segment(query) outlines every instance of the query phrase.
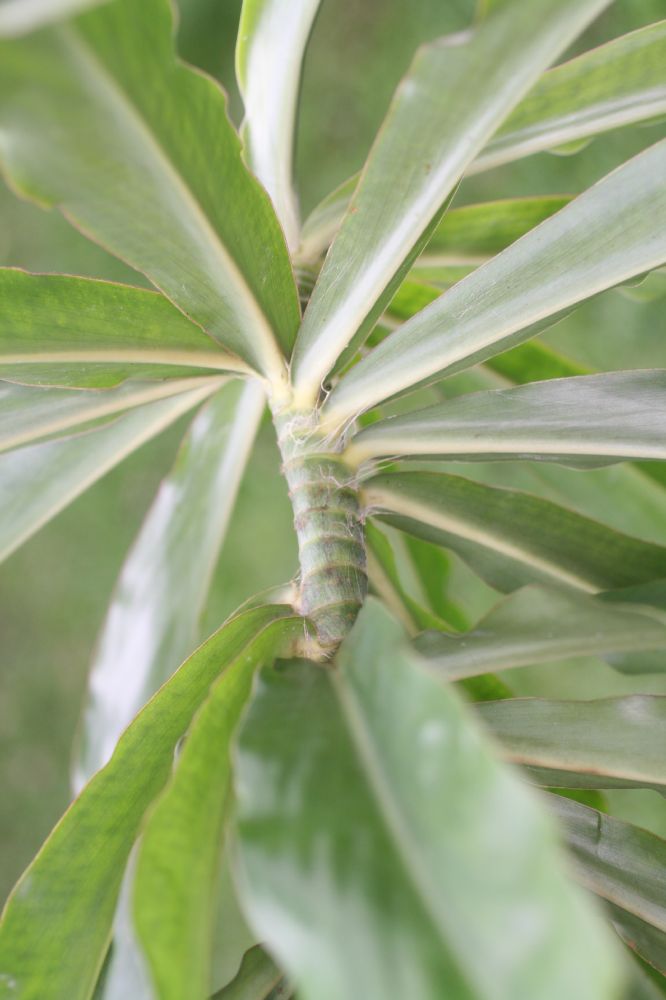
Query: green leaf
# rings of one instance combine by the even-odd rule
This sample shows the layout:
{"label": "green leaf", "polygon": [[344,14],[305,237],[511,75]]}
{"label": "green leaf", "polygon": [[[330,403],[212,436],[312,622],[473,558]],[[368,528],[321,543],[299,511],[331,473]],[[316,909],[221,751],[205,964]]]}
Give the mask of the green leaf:
{"label": "green leaf", "polygon": [[112,389],[84,391],[54,388],[36,388],[0,382],[0,452],[23,447],[38,440],[61,435],[73,429],[85,429],[98,421],[159,400],[200,389],[209,395],[223,384],[225,378],[218,377],[179,379],[149,382],[126,382]]}
{"label": "green leaf", "polygon": [[239,845],[245,872],[244,898],[254,925],[289,972],[304,1000],[350,997],[384,1000],[390,996],[434,1000],[439,997],[556,1000],[569,993],[606,1000],[616,995],[617,964],[603,928],[563,874],[553,831],[527,788],[499,764],[456,695],[423,670],[418,657],[405,646],[400,628],[373,599],[367,602],[332,671],[302,660],[263,674],[241,731],[238,761]]}
{"label": "green leaf", "polygon": [[258,384],[229,383],[199,412],[181,446],[173,468],[162,484],[125,562],[99,638],[89,680],[83,730],[75,770],[75,788],[80,788],[110,757],[121,733],[147,700],[181,663],[199,638],[200,621],[211,578],[255,433],[266,401]]}
{"label": "green leaf", "polygon": [[0,964],[7,982],[16,984],[12,994],[27,1000],[88,1000],[107,950],[117,898],[127,860],[146,809],[164,787],[171,772],[174,750],[215,679],[224,669],[245,670],[272,659],[302,633],[302,623],[289,608],[273,606],[250,611],[233,619],[198,649],[151,700],[121,738],[109,764],[93,778],[66,813],[15,888],[6,907],[0,929]]}
{"label": "green leaf", "polygon": [[[342,352],[368,332],[429,237],[464,170],[512,108],[517,104],[540,74],[610,1],[604,0],[532,0],[528,8],[518,0],[503,3],[486,21],[464,34],[441,38],[421,48],[397,92],[367,161],[343,224],[328,254],[297,338],[292,360],[297,404],[310,405]],[[455,101],[442,96],[456,93]]]}
{"label": "green leaf", "polygon": [[631,950],[640,956],[652,967],[666,976],[666,935],[651,925],[620,908],[609,904],[608,909],[610,914],[612,925]]}
{"label": "green leaf", "polygon": [[666,59],[666,21],[660,21],[611,41],[545,73],[521,104],[511,114],[472,166],[470,173],[482,171],[540,151],[552,149],[628,124],[649,120],[666,113],[666,79],[663,72]]}
{"label": "green leaf", "polygon": [[548,804],[564,828],[566,841],[573,858],[575,875],[581,883],[604,899],[629,912],[663,932],[666,932],[666,841],[645,830],[558,795],[548,795]]}
{"label": "green leaf", "polygon": [[20,35],[37,29],[52,22],[73,15],[81,10],[99,3],[104,0],[0,0],[0,37]]}
{"label": "green leaf", "polygon": [[364,484],[362,494],[366,509],[395,527],[453,550],[495,588],[508,592],[529,583],[555,583],[590,592],[624,587],[666,577],[666,548],[624,535],[586,517],[530,494],[491,487],[449,474],[424,472],[395,472],[373,477]]}
{"label": "green leaf", "polygon": [[197,327],[190,322],[162,296],[153,292],[113,283],[60,275],[33,275],[17,269],[0,269],[0,293],[3,303],[2,324],[0,328],[0,377],[15,381],[46,385],[67,385],[94,388],[108,387],[129,378],[180,377],[215,371],[249,371],[239,359],[225,353]]}
{"label": "green leaf", "polygon": [[190,727],[172,779],[150,814],[141,838],[134,878],[134,921],[159,1000],[207,1000],[210,980],[216,894],[230,783],[229,747],[232,736],[249,695],[255,664],[251,659],[239,660],[222,674]]}
{"label": "green leaf", "polygon": [[434,668],[451,681],[492,672],[575,657],[597,656],[605,653],[666,648],[666,625],[626,606],[608,605],[597,599],[552,588],[531,586],[516,592],[502,601],[470,631],[457,636],[428,631],[419,637],[415,645]]}
{"label": "green leaf", "polygon": [[379,421],[360,431],[352,440],[345,453],[345,460],[354,467],[380,457],[399,457],[403,459],[437,458],[473,461],[524,459],[560,462],[570,465],[603,465],[626,460],[666,460],[666,371],[631,371],[567,378],[529,384],[521,387],[468,394],[435,406]]}
{"label": "green leaf", "polygon": [[[508,760],[528,766],[555,787],[614,787],[617,781],[627,785],[666,789],[664,762],[666,722],[666,696],[632,695],[593,701],[558,701],[535,698],[525,698],[479,703],[477,709],[500,743]],[[575,774],[584,776],[583,784],[576,784]],[[550,771],[557,773],[553,781],[549,779]],[[568,786],[569,775],[575,783]]]}
{"label": "green leaf", "polygon": [[417,270],[437,264],[479,264],[500,252],[570,202],[571,195],[548,195],[508,199],[468,205],[449,210],[436,228],[424,252],[414,265]]}
{"label": "green leaf", "polygon": [[281,980],[281,973],[267,954],[259,945],[247,951],[237,977],[223,989],[217,992],[210,1000],[271,1000],[273,990]]}
{"label": "green leaf", "polygon": [[299,234],[298,210],[292,184],[292,159],[295,136],[296,113],[303,56],[320,0],[243,0],[236,50],[237,76],[245,107],[245,117],[242,131],[248,161],[272,198],[278,216],[283,226],[288,244],[293,250],[298,246]]}
{"label": "green leaf", "polygon": [[324,411],[331,426],[338,426],[367,408],[419,384],[473,365],[528,338],[581,301],[666,261],[666,189],[660,181],[666,171],[666,139],[650,148],[607,176],[542,224],[459,283],[393,333],[341,379],[329,397]]}
{"label": "green leaf", "polygon": [[8,556],[40,528],[103,475],[149,439],[159,433],[183,414],[206,398],[211,393],[207,387],[139,407],[100,428],[73,436],[36,444],[0,455],[0,561]]}
{"label": "green leaf", "polygon": [[0,155],[10,182],[19,193],[47,207],[56,206],[89,236],[145,274],[177,306],[219,342],[277,382],[284,378],[282,352],[289,352],[299,320],[297,294],[282,234],[267,196],[242,164],[240,142],[227,117],[225,95],[213,79],[187,67],[174,58],[172,12],[169,0],[113,0],[62,28],[0,45]]}

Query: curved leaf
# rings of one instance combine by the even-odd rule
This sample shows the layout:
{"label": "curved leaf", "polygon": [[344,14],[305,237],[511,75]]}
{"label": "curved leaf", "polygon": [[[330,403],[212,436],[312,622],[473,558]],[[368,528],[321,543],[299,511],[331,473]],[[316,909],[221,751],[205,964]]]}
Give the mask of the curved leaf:
{"label": "curved leaf", "polygon": [[138,288],[103,281],[60,275],[35,275],[16,269],[0,269],[0,296],[4,305],[0,329],[0,378],[42,384],[105,388],[129,378],[180,377],[218,370],[225,371],[249,371],[239,359],[223,352],[200,329],[190,322],[161,295]]}
{"label": "curved leaf", "polygon": [[447,474],[423,472],[395,472],[374,477],[363,484],[362,497],[367,509],[395,527],[453,550],[495,588],[508,592],[529,583],[555,583],[590,592],[628,586],[666,577],[666,548],[630,537],[541,498],[507,489],[499,489]]}
{"label": "curved leaf", "polygon": [[666,933],[666,841],[647,831],[559,795],[548,795],[548,804],[562,825],[565,833],[567,845],[573,857],[575,875],[584,885],[605,899]]}
{"label": "curved leaf", "polygon": [[252,657],[235,661],[214,684],[208,697],[190,727],[172,779],[149,816],[140,841],[134,879],[134,922],[159,1000],[207,1000],[211,975],[211,954],[214,926],[214,909],[230,782],[229,745],[241,712],[249,696],[255,666]]}
{"label": "curved leaf", "polygon": [[53,388],[39,388],[0,383],[0,452],[23,447],[35,441],[63,434],[76,428],[85,429],[97,421],[158,400],[199,390],[209,395],[223,384],[224,379],[218,376],[150,382],[127,382],[113,389],[81,391]]}
{"label": "curved leaf", "polygon": [[236,497],[237,490],[266,399],[259,385],[234,382],[223,388],[198,414],[183,442],[172,471],[162,483],[122,569],[91,667],[81,743],[77,756],[74,784],[77,790],[109,759],[121,733],[149,697],[159,688],[192,649],[198,637],[199,622],[214,567]]}
{"label": "curved leaf", "polygon": [[471,167],[469,173],[479,172],[519,158],[589,137],[617,127],[658,117],[666,112],[666,79],[664,73],[666,58],[666,21],[661,21],[615,39],[545,73],[523,101],[511,114]]}
{"label": "curved leaf", "polygon": [[283,376],[282,352],[289,352],[300,317],[297,296],[283,237],[268,198],[241,162],[241,144],[227,117],[225,95],[213,80],[177,61],[172,45],[172,10],[168,0],[114,0],[60,28],[0,46],[0,153],[9,181],[21,194],[48,207],[56,206],[89,236],[148,276],[176,305],[218,341],[279,383]]}
{"label": "curved leaf", "polygon": [[230,621],[197,650],[152,699],[122,737],[109,764],[95,776],[65,814],[15,888],[7,904],[0,927],[0,965],[8,983],[15,982],[13,993],[25,1000],[88,1000],[107,950],[115,907],[127,860],[146,809],[164,787],[170,775],[175,747],[219,673],[234,666],[237,672],[273,659],[281,645],[289,648],[290,639],[302,635],[302,620],[295,618],[290,608],[274,606],[250,611]]}
{"label": "curved leaf", "polygon": [[224,988],[216,993],[210,1000],[273,1000],[273,990],[281,980],[281,973],[261,946],[256,946],[248,951],[244,957],[242,965],[235,979]]}
{"label": "curved leaf", "polygon": [[293,357],[293,375],[297,402],[307,405],[317,397],[321,384],[345,349],[369,331],[418,253],[424,246],[465,168],[547,65],[608,5],[609,0],[562,0],[554,6],[549,0],[532,0],[528,8],[517,0],[503,3],[486,21],[462,35],[444,37],[419,49],[410,71],[397,90],[383,126],[370,153],[343,224],[327,256],[297,337]]}
{"label": "curved leaf", "polygon": [[[610,606],[597,599],[560,590],[531,586],[516,592],[501,602],[471,630],[456,636],[435,631],[423,633],[416,641],[416,646],[432,667],[451,681],[492,672],[575,657],[597,656],[605,653],[657,649],[664,650],[666,646],[666,624],[624,606]],[[663,668],[666,673],[666,653],[663,653]]]}
{"label": "curved leaf", "polygon": [[439,997],[553,1000],[573,989],[587,998],[616,996],[615,956],[600,924],[562,874],[554,833],[526,788],[498,764],[457,696],[422,669],[418,658],[404,644],[401,630],[375,601],[369,600],[342,648],[335,671],[302,661],[263,674],[241,731],[238,765],[239,837],[245,876],[244,897],[254,924],[292,976],[303,1000],[360,996],[372,1000],[395,996],[432,1000]]}
{"label": "curved leaf", "polygon": [[6,558],[33,534],[103,475],[148,440],[164,429],[210,394],[210,388],[203,388],[139,407],[100,428],[73,436],[28,446],[0,456],[0,560]]}
{"label": "curved leaf", "polygon": [[529,384],[521,387],[468,394],[431,407],[375,422],[355,435],[345,453],[345,461],[356,467],[366,461],[382,457],[454,459],[458,461],[525,459],[561,462],[571,465],[602,465],[625,460],[666,460],[666,371],[631,371],[567,378]]}
{"label": "curved leaf", "polygon": [[330,395],[323,412],[331,426],[341,425],[364,409],[444,373],[452,373],[482,361],[530,337],[580,301],[666,262],[666,189],[660,181],[666,171],[666,139],[622,165],[503,252],[468,276],[389,336],[344,376]]}
{"label": "curved leaf", "polygon": [[666,789],[666,770],[663,765],[666,748],[666,697],[647,695],[633,695],[592,701],[558,701],[535,698],[525,698],[479,703],[476,708],[499,741],[507,759],[537,769],[545,779],[552,769],[558,776],[552,783],[558,787],[581,787],[563,784],[568,774],[589,776],[583,787],[603,788],[614,786],[612,782]]}
{"label": "curved leaf", "polygon": [[249,162],[271,197],[285,232],[288,245],[294,249],[298,246],[299,234],[298,210],[292,184],[292,157],[295,138],[295,121],[303,55],[321,0],[243,0],[236,50],[237,76],[245,107],[245,116],[242,132]]}

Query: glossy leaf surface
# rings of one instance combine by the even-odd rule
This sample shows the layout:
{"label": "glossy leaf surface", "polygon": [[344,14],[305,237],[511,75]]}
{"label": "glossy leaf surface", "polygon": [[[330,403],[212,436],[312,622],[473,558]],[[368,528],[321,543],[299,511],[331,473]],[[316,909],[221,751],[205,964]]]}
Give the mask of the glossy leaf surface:
{"label": "glossy leaf surface", "polygon": [[197,415],[181,446],[174,467],[162,484],[122,569],[98,643],[90,675],[81,743],[75,773],[75,787],[80,788],[109,758],[121,733],[145,702],[173,672],[195,645],[210,581],[252,442],[264,407],[264,397],[259,385],[233,382],[224,387]]}
{"label": "glossy leaf surface", "polygon": [[477,709],[500,742],[508,759],[544,771],[558,771],[557,786],[561,787],[564,773],[591,775],[588,787],[604,788],[606,778],[640,786],[666,788],[666,770],[663,763],[666,750],[666,697],[641,695],[590,701],[559,701],[535,698],[512,699],[478,704]]}
{"label": "glossy leaf surface", "polygon": [[460,461],[514,459],[557,461],[573,465],[601,465],[624,460],[666,459],[666,371],[636,371],[612,373],[546,381],[515,388],[468,394],[445,403],[377,422],[355,436],[346,452],[346,458],[353,466],[375,458],[397,456],[407,459],[438,457]]}
{"label": "glossy leaf surface", "polygon": [[[422,47],[394,97],[386,119],[370,153],[343,224],[327,256],[297,338],[293,366],[297,400],[311,402],[342,352],[373,325],[402,277],[424,245],[462,173],[493,132],[538,76],[607,4],[607,0],[561,0],[555,6],[547,0],[532,0],[528,8],[514,0],[502,4],[486,21],[462,35],[448,36]],[[456,93],[455,101],[444,96]]]}
{"label": "glossy leaf surface", "polygon": [[209,395],[209,389],[194,390],[137,408],[96,430],[25,447],[0,456],[0,559],[4,559],[99,478],[139,447]]}
{"label": "glossy leaf surface", "polygon": [[[597,656],[605,653],[664,648],[666,644],[666,624],[634,611],[628,606],[609,606],[600,600],[560,590],[532,586],[520,590],[503,600],[471,630],[458,635],[449,635],[434,631],[423,633],[415,643],[419,651],[435,669],[451,680],[481,675],[490,671],[503,670],[575,657]],[[663,666],[666,672],[666,653]]]}
{"label": "glossy leaf surface", "polygon": [[244,0],[241,14],[236,53],[237,76],[244,101],[245,117],[242,130],[249,162],[270,195],[284,229],[288,244],[295,250],[299,240],[298,210],[292,185],[292,158],[295,139],[295,121],[303,55],[320,0]]}
{"label": "glossy leaf surface", "polygon": [[[617,982],[613,951],[593,913],[561,875],[559,853],[552,830],[527,789],[497,762],[467,711],[452,692],[423,670],[417,657],[404,645],[401,630],[377,603],[368,601],[340,654],[336,671],[301,661],[264,673],[240,735],[238,794],[240,850],[246,873],[244,893],[253,923],[287,968],[304,1000],[330,1000],[344,996],[433,998],[559,998],[575,986],[583,996],[607,999],[614,996]],[[510,946],[520,936],[520,949]]]}
{"label": "glossy leaf surface", "polygon": [[107,950],[116,901],[127,860],[146,809],[166,784],[172,767],[174,749],[218,674],[235,663],[252,664],[271,661],[290,636],[302,634],[302,625],[288,608],[275,606],[247,612],[225,625],[192,655],[164,687],[154,697],[123,735],[109,764],[93,778],[66,813],[16,887],[6,907],[0,929],[0,965],[22,1000],[88,1000]]}
{"label": "glossy leaf surface", "polygon": [[298,321],[297,296],[283,237],[268,199],[242,163],[240,142],[226,115],[225,95],[214,81],[177,61],[172,44],[172,12],[169,0],[113,0],[62,28],[0,45],[0,157],[10,181],[19,192],[45,206],[55,206],[88,235],[149,277],[173,302],[218,341],[266,374],[281,379],[282,365],[279,348],[289,351]]}
{"label": "glossy leaf surface", "polygon": [[200,389],[211,393],[221,386],[225,379],[218,377],[210,377],[148,382],[127,382],[113,389],[81,391],[55,388],[36,388],[0,382],[0,451],[21,448],[35,441],[63,434],[74,429],[85,429],[96,422],[155,401]]}
{"label": "glossy leaf surface", "polygon": [[0,295],[4,306],[0,328],[0,377],[36,384],[108,387],[129,378],[179,377],[218,370],[247,370],[240,360],[226,353],[159,294],[128,286],[62,275],[34,275],[15,269],[0,269]]}
{"label": "glossy leaf surface", "polygon": [[546,323],[584,299],[662,264],[666,259],[666,189],[660,181],[666,171],[666,139],[615,170],[510,247],[463,280],[387,338],[345,376],[331,394],[326,405],[329,423],[337,426],[372,405],[431,379],[445,371],[449,374],[482,361],[533,335]]}
{"label": "glossy leaf surface", "polygon": [[666,548],[630,537],[546,500],[522,492],[496,488],[451,475],[425,472],[395,472],[373,477],[364,485],[363,494],[366,505],[374,513],[396,527],[453,550],[494,587],[503,591],[513,590],[528,583],[556,583],[591,592],[647,582],[666,576]]}

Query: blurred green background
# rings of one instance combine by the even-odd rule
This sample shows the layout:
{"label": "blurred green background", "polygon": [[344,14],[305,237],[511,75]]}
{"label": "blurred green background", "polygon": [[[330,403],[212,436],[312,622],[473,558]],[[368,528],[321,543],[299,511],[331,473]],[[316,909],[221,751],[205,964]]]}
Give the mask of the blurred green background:
{"label": "blurred green background", "polygon": [[[3,898],[68,802],[68,766],[90,657],[116,575],[162,474],[167,470],[185,424],[181,423],[138,451],[58,517],[0,567],[0,776],[3,792],[0,868],[0,894]],[[361,165],[393,91],[422,40],[464,28],[474,11],[471,0],[324,0],[307,55],[296,166],[304,212]],[[282,485],[270,426],[264,426],[244,484],[216,577],[204,624],[207,633],[249,595],[289,579],[297,565],[288,501]],[[666,366],[666,316],[663,302],[638,305],[612,291],[585,306],[547,335],[546,339],[586,364],[597,368]],[[574,157],[541,155],[463,183],[456,203],[514,194],[579,191],[640,149],[664,135],[664,124],[603,135]],[[141,277],[74,233],[60,217],[19,202],[5,189],[0,190],[0,262],[39,271],[63,271],[145,283]],[[232,114],[238,120],[240,106],[233,79],[233,48],[241,0],[180,0],[179,47],[184,57],[219,77],[228,89]],[[655,678],[621,678],[599,664],[579,665],[533,673],[520,671],[522,685],[585,696],[599,690],[655,689]],[[624,509],[610,470],[594,473],[596,516],[642,535],[666,541],[666,518]],[[666,16],[666,0],[619,0],[578,42],[576,52]],[[620,793],[613,798],[613,809],[666,834],[664,809],[650,793]]]}

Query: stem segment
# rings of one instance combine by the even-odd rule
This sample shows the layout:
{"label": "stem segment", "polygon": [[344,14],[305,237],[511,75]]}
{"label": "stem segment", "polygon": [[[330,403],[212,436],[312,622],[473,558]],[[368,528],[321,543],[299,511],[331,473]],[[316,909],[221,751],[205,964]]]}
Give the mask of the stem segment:
{"label": "stem segment", "polygon": [[292,414],[279,415],[275,419],[283,462],[283,471],[288,483],[299,547],[300,577],[298,611],[314,623],[323,655],[331,655],[352,627],[367,591],[366,553],[363,526],[357,488],[350,470],[338,456],[325,451],[317,435],[308,430],[306,417]]}

